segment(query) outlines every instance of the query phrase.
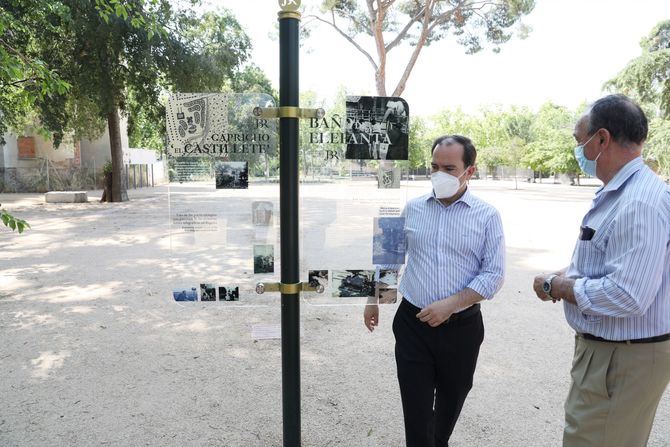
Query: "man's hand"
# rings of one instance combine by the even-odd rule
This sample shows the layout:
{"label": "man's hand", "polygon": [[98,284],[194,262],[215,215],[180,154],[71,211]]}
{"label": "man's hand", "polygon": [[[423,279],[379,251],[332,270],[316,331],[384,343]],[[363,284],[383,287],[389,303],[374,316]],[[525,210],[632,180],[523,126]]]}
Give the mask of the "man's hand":
{"label": "man's hand", "polygon": [[379,323],[379,306],[375,304],[366,304],[364,311],[364,323],[370,332],[373,332],[375,328]]}
{"label": "man's hand", "polygon": [[416,316],[421,321],[427,323],[432,327],[436,327],[447,321],[456,310],[455,304],[456,300],[449,297],[435,302],[422,309]]}
{"label": "man's hand", "polygon": [[535,276],[533,284],[533,288],[538,298],[539,298],[543,301],[551,301],[549,300],[556,302],[551,297],[544,292],[543,287],[544,283],[546,279],[549,275],[542,274]]}

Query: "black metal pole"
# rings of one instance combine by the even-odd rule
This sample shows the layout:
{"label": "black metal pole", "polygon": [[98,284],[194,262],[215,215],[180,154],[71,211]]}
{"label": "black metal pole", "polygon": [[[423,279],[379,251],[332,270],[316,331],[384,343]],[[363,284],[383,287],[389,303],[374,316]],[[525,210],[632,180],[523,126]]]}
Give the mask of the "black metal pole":
{"label": "black metal pole", "polygon": [[[280,118],[280,226],[281,248],[281,284],[299,284],[299,184],[298,161],[299,123],[297,118]],[[299,294],[281,294],[282,358],[283,441],[284,447],[296,447],[301,445],[300,386]],[[280,107],[299,107],[299,17],[280,13],[279,26],[280,56]]]}

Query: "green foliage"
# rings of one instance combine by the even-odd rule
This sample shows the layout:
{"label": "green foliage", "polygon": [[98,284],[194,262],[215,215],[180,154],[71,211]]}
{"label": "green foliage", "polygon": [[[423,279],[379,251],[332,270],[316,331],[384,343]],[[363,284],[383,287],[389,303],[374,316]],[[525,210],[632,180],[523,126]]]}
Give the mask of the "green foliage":
{"label": "green foliage", "polygon": [[139,86],[133,86],[129,89],[127,100],[129,144],[133,147],[141,147],[162,150],[164,145],[165,125],[164,121],[165,105],[168,90],[200,92],[215,91],[267,93],[277,97],[269,80],[262,70],[255,65],[247,62],[251,48],[250,40],[230,11],[222,9],[216,13],[208,12],[201,17],[188,13],[182,13],[176,22],[179,38],[175,38],[175,33],[169,34],[170,44],[169,49],[171,57],[176,57],[178,61],[170,61],[162,66],[166,74],[165,78],[159,80],[155,96],[147,100]]}
{"label": "green foliage", "polygon": [[14,231],[18,231],[20,235],[25,229],[30,228],[30,225],[24,220],[16,218],[10,214],[5,210],[0,208],[0,219],[4,225]]}
{"label": "green foliage", "polygon": [[546,102],[540,109],[530,127],[530,133],[531,139],[524,154],[521,158],[522,162],[533,170],[544,172],[567,173],[579,173],[579,168],[573,154],[575,142],[572,134],[576,117],[574,113],[563,107]]}
{"label": "green foliage", "polygon": [[639,57],[631,60],[625,68],[614,78],[606,83],[605,87],[613,91],[618,91],[632,97],[645,104],[653,104],[661,111],[665,118],[670,118],[670,20],[665,20],[656,25],[647,37],[641,40],[642,53]]}
{"label": "green foliage", "polygon": [[611,91],[620,92],[637,100],[649,118],[649,134],[644,147],[643,155],[647,161],[658,169],[658,173],[670,178],[670,19],[658,23],[640,43],[642,54],[629,62],[626,66],[617,76],[606,83],[604,87]]}
{"label": "green foliage", "polygon": [[[505,109],[498,106],[489,106],[474,114],[467,114],[460,109],[443,111],[433,117],[425,132],[432,139],[445,134],[460,134],[471,138],[478,150],[477,165],[486,167],[507,166],[524,167],[547,173],[578,173],[579,169],[573,155],[574,143],[572,132],[577,114],[565,108],[547,103],[535,114],[527,108],[515,106]],[[427,163],[430,159],[430,152],[424,156]],[[412,127],[415,121],[413,117]]]}
{"label": "green foliage", "polygon": [[120,137],[116,119],[118,110],[132,114],[128,121],[132,145],[161,148],[164,131],[164,107],[160,100],[168,91],[221,91],[229,82],[235,89],[239,86],[260,89],[268,86],[269,82],[257,68],[250,66],[242,70],[249,55],[250,41],[233,15],[226,10],[197,15],[194,11],[198,1],[193,0],[187,4],[165,0],[0,0],[0,116],[0,136],[11,126],[20,134],[25,126],[38,121],[57,147],[66,134],[93,139],[101,136],[109,119],[111,155],[114,167],[113,198],[118,201],[124,198]]}
{"label": "green foliage", "polygon": [[670,177],[670,120],[665,119],[658,117],[651,120],[649,124],[649,137],[644,146],[643,157],[657,166],[658,173],[667,178]]}
{"label": "green foliage", "polygon": [[102,168],[102,172],[104,175],[109,174],[111,174],[113,169],[112,166],[112,162],[109,160],[107,160],[104,164]]}
{"label": "green foliage", "polygon": [[431,147],[432,139],[430,138],[427,120],[419,116],[417,116],[412,118],[411,125],[409,131],[409,153],[407,165],[411,169],[426,168],[430,165],[426,162],[431,159]]}
{"label": "green foliage", "polygon": [[66,93],[71,86],[41,57],[40,50],[47,42],[51,44],[61,38],[59,27],[55,24],[63,17],[67,17],[68,11],[59,3],[46,0],[0,0],[0,118],[0,143],[3,136],[10,128],[19,129],[33,122],[35,103],[49,97]]}

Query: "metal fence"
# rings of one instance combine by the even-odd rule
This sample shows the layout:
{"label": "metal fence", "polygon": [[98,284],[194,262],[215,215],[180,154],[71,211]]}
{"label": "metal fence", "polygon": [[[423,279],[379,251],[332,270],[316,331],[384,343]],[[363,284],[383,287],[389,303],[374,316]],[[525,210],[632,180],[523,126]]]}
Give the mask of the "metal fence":
{"label": "metal fence", "polygon": [[[51,191],[94,190],[104,188],[104,176],[101,170],[90,167],[65,167],[43,162],[33,167],[0,167],[0,193],[36,192],[41,193]],[[132,189],[155,186],[166,176],[161,173],[154,170],[161,169],[163,165],[158,166],[143,164],[124,165],[124,176],[127,189]]]}

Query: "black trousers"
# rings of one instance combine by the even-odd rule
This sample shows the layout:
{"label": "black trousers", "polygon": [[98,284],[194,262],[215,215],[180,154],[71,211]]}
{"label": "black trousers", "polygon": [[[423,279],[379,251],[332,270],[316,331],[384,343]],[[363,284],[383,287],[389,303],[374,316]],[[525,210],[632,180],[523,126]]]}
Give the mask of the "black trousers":
{"label": "black trousers", "polygon": [[407,447],[446,447],[462,408],[467,395],[471,388],[480,346],[484,337],[484,328],[481,313],[478,311],[470,316],[453,322],[448,321],[435,328],[419,320],[416,315],[421,309],[402,299],[393,322],[393,331],[396,339],[395,352],[404,418]]}

